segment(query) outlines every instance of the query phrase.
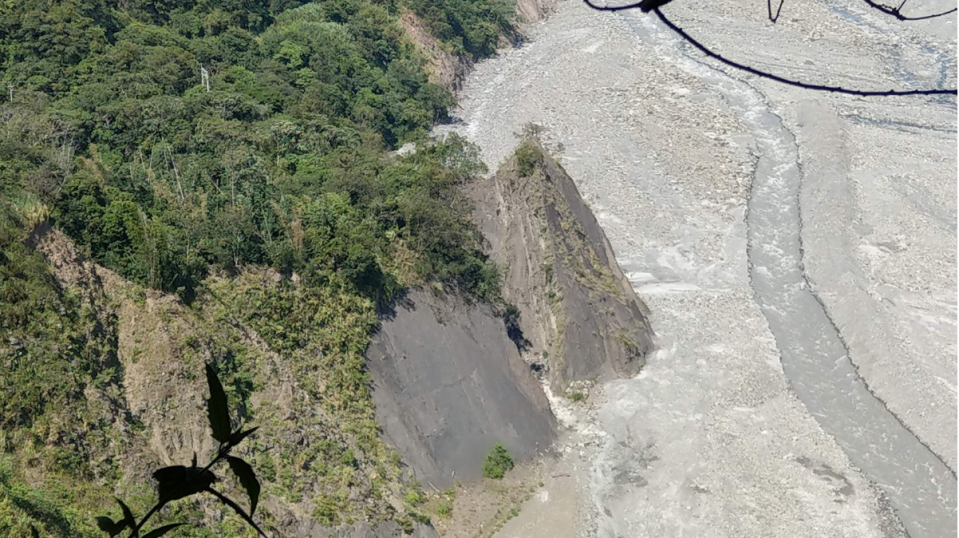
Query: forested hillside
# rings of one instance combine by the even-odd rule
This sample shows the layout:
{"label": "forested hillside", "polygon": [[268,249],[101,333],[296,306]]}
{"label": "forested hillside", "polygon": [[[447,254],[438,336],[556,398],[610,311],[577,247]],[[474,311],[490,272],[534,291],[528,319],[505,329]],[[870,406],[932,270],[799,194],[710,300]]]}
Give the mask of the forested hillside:
{"label": "forested hillside", "polygon": [[[0,2],[0,367],[0,530],[1,535],[99,536],[91,516],[110,507],[112,494],[145,496],[146,465],[162,460],[144,416],[157,410],[130,399],[132,364],[164,366],[164,357],[149,357],[142,342],[126,348],[126,311],[160,316],[155,323],[170,335],[176,369],[184,391],[201,391],[195,380],[205,359],[216,362],[232,396],[245,404],[241,420],[262,426],[258,447],[268,492],[276,501],[261,509],[267,526],[282,526],[280,513],[310,512],[314,519],[330,526],[360,518],[418,518],[387,502],[400,486],[396,459],[378,439],[362,356],[378,316],[407,286],[432,285],[498,303],[497,271],[483,253],[459,187],[482,170],[475,149],[457,137],[428,145],[426,131],[454,104],[448,89],[428,82],[426,58],[408,41],[396,19],[411,11],[449,51],[474,60],[492,54],[500,40],[514,35],[514,6],[505,0],[330,0],[306,4],[293,0],[185,1],[27,0]],[[80,278],[67,285],[36,246],[34,230],[49,225],[65,233],[86,257],[123,278]],[[296,380],[298,416],[285,421],[255,396],[269,390],[276,370]],[[234,536],[248,532],[221,514],[196,513],[215,527],[192,530],[195,536]],[[414,140],[421,150],[401,158],[389,151]],[[162,302],[171,293],[180,301]]]}

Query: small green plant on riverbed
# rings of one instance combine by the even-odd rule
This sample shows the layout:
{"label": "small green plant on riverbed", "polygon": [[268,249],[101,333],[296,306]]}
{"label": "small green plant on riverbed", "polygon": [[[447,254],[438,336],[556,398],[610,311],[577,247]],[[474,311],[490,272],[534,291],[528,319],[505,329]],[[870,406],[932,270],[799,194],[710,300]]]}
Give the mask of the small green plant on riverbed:
{"label": "small green plant on riverbed", "polygon": [[[171,466],[155,470],[152,477],[157,481],[157,502],[139,522],[127,505],[118,497],[117,501],[122,511],[122,519],[115,521],[106,516],[95,517],[99,529],[114,537],[129,529],[128,538],[140,538],[140,533],[149,519],[168,503],[203,493],[209,493],[231,508],[262,536],[267,536],[251,517],[257,506],[261,488],[252,467],[242,459],[233,456],[229,453],[258,428],[254,428],[243,431],[241,427],[233,430],[230,420],[227,398],[221,383],[212,367],[207,363],[206,374],[211,398],[207,402],[207,412],[214,439],[219,442],[219,447],[213,460],[203,468],[199,468],[195,452],[191,466]],[[233,500],[211,487],[219,478],[213,473],[212,468],[225,460],[250,499],[250,509],[249,514]],[[174,523],[158,527],[145,534],[141,538],[159,538],[175,528],[185,525],[185,523]]]}
{"label": "small green plant on riverbed", "polygon": [[427,494],[423,493],[423,504],[420,512],[429,513],[443,519],[448,519],[452,516],[453,510],[453,506],[456,496],[456,489],[451,487],[441,491],[437,491]]}
{"label": "small green plant on riverbed", "polygon": [[483,465],[483,476],[492,479],[502,479],[507,471],[514,469],[513,459],[505,447],[498,442],[486,455],[486,459]]}

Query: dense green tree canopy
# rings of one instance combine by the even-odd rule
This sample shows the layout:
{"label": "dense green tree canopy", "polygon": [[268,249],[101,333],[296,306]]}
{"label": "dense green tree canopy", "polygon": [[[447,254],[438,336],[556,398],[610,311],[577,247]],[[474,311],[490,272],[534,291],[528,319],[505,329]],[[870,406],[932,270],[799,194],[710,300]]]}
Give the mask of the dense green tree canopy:
{"label": "dense green tree canopy", "polygon": [[[451,154],[464,166],[473,158],[467,146],[457,139],[414,157],[390,159],[384,151],[409,141],[422,141],[431,124],[445,117],[453,99],[447,90],[427,81],[424,59],[405,38],[396,20],[399,9],[413,9],[452,50],[478,57],[492,53],[501,34],[512,32],[512,6],[498,1],[386,2],[331,0],[307,4],[245,0],[182,1],[30,0],[0,6],[0,80],[7,89],[0,135],[0,185],[6,193],[27,193],[52,207],[56,223],[102,263],[141,284],[192,297],[199,282],[213,268],[232,270],[243,264],[269,264],[285,272],[300,271],[319,284],[339,277],[363,294],[384,298],[397,288],[388,266],[397,244],[417,254],[416,273],[479,291],[487,271],[454,189],[474,170],[451,172],[445,165]],[[200,66],[210,72],[210,92],[201,83]]]}

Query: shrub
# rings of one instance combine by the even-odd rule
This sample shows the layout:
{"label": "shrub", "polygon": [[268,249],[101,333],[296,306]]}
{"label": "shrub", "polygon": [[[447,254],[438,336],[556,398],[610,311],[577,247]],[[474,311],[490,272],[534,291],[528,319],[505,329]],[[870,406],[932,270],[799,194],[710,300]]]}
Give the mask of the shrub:
{"label": "shrub", "polygon": [[399,517],[394,520],[398,525],[403,532],[403,533],[408,535],[413,533],[414,528],[414,524],[412,520],[407,517]]}
{"label": "shrub", "polygon": [[419,484],[414,484],[410,486],[404,496],[404,501],[408,504],[412,506],[417,506],[421,504],[425,499],[425,495],[422,489]]}
{"label": "shrub", "polygon": [[325,495],[320,495],[315,501],[315,506],[312,515],[314,519],[327,526],[331,526],[337,522],[338,507],[336,502],[332,497]]}
{"label": "shrub", "polygon": [[514,462],[511,456],[505,447],[501,444],[497,443],[486,455],[486,459],[483,465],[483,476],[492,479],[502,479],[506,471],[514,469]]}
{"label": "shrub", "polygon": [[540,163],[541,158],[541,154],[537,148],[529,141],[524,141],[518,148],[515,153],[519,172],[522,177],[529,177]]}
{"label": "shrub", "polygon": [[444,518],[448,518],[452,516],[453,508],[452,503],[447,501],[443,501],[438,504],[437,509],[437,513],[440,517]]}
{"label": "shrub", "polygon": [[428,515],[424,514],[414,511],[410,511],[408,514],[409,518],[415,522],[419,523],[423,525],[430,525],[431,521]]}
{"label": "shrub", "polygon": [[525,139],[533,139],[540,140],[542,135],[545,131],[544,127],[538,124],[531,122],[529,122],[523,125],[521,133],[518,135]]}

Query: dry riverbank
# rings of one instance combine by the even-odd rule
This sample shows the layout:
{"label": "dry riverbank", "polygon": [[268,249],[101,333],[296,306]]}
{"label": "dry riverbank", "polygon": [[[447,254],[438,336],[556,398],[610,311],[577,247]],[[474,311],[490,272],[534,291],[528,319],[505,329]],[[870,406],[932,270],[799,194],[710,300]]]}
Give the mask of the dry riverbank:
{"label": "dry riverbank", "polygon": [[[582,472],[578,534],[592,536],[892,536],[902,531],[882,489],[862,475],[846,454],[790,388],[780,361],[788,334],[774,333],[751,285],[746,211],[758,172],[766,181],[816,163],[817,148],[801,114],[825,106],[847,143],[849,168],[839,170],[838,181],[850,181],[860,194],[844,200],[859,212],[839,214],[801,206],[803,222],[820,224],[832,219],[849,243],[835,250],[824,241],[805,242],[809,275],[849,354],[879,398],[946,462],[955,467],[955,400],[948,382],[956,377],[954,335],[955,253],[954,203],[936,189],[955,186],[955,107],[947,102],[862,101],[803,93],[714,71],[648,19],[594,13],[578,2],[567,1],[548,22],[535,28],[530,44],[478,66],[461,91],[460,130],[480,145],[492,170],[513,150],[516,132],[529,121],[541,124],[609,238],[620,264],[649,310],[660,348],[639,377],[605,384],[585,409],[570,442],[584,453],[566,464]],[[937,84],[943,57],[947,80],[954,79],[955,43],[923,43],[913,34],[891,32],[884,36],[868,25],[849,24],[848,13],[823,2],[791,6],[778,35],[748,16],[727,1],[691,8],[678,4],[669,13],[734,55],[755,54],[760,65],[852,84]],[[921,352],[867,339],[873,325],[853,317],[848,286],[865,288],[879,325],[922,338]],[[930,527],[912,515],[913,538],[954,534],[956,526]],[[530,521],[569,510],[530,499]],[[882,250],[882,234],[895,233],[908,248]],[[869,164],[898,162],[911,168],[912,182],[893,181],[909,171]],[[501,536],[524,536],[523,513]],[[808,178],[802,197],[816,196],[814,178]],[[880,227],[889,218],[899,224],[894,231]]]}

